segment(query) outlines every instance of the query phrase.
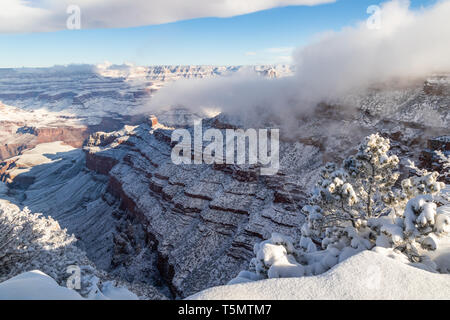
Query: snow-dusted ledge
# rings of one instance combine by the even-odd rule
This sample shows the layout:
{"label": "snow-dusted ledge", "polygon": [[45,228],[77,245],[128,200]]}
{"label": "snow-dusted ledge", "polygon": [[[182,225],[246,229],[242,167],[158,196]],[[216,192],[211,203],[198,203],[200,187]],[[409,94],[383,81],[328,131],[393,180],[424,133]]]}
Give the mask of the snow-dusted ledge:
{"label": "snow-dusted ledge", "polygon": [[372,251],[364,251],[346,260],[327,272],[318,276],[295,278],[272,279],[255,282],[211,288],[186,298],[192,300],[238,300],[242,299],[269,300],[306,300],[329,299],[333,300],[350,299],[381,299],[385,300],[398,299],[450,299],[450,274],[436,274],[413,267]]}

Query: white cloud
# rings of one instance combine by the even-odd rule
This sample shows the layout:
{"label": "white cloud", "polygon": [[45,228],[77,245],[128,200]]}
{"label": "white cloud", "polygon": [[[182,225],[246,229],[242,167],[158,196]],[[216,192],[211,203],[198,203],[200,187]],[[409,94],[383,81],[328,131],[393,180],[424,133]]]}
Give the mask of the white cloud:
{"label": "white cloud", "polygon": [[330,32],[321,36],[313,43],[297,50],[293,56],[293,62],[296,66],[296,74],[292,77],[277,79],[264,79],[259,77],[238,75],[219,79],[210,79],[179,81],[159,91],[152,99],[146,109],[153,110],[161,106],[182,105],[201,113],[203,107],[213,107],[242,117],[255,118],[255,114],[264,115],[274,114],[277,118],[281,117],[286,121],[295,118],[295,114],[309,112],[321,101],[329,102],[356,91],[364,90],[373,84],[386,82],[391,80],[424,77],[434,72],[450,72],[450,0],[440,1],[431,8],[415,11],[409,9],[409,0],[395,0],[381,4],[381,26],[379,30],[369,29],[364,21],[353,27],[348,27],[339,32]]}
{"label": "white cloud", "polygon": [[[41,31],[48,31],[51,29],[50,24],[52,24],[51,17],[52,16],[51,12],[43,8],[37,7],[30,7],[31,3],[23,0],[3,0],[0,4],[0,32],[32,31],[34,27],[37,28]],[[49,21],[48,26],[43,22]]]}
{"label": "white cloud", "polygon": [[380,30],[369,29],[365,21],[352,28],[346,28],[339,32],[326,34],[311,45],[298,49],[293,56],[298,67],[297,80],[309,93],[313,97],[335,98],[349,91],[367,87],[372,84],[388,81],[397,78],[410,78],[426,76],[434,72],[450,71],[450,19],[450,0],[441,1],[430,8],[416,11],[409,8],[410,0],[394,0],[382,4],[381,9]]}
{"label": "white cloud", "polygon": [[248,51],[250,52],[246,52],[245,55],[248,56],[256,56],[257,54],[257,53],[253,51]]}
{"label": "white cloud", "polygon": [[81,8],[82,29],[101,28],[111,28],[130,27],[171,22],[188,19],[206,17],[229,17],[282,6],[295,5],[315,5],[332,2],[336,0],[212,0],[136,0],[132,1],[126,0],[0,0],[0,33],[51,31],[66,28],[66,21],[68,17],[66,10],[69,5],[77,5]]}

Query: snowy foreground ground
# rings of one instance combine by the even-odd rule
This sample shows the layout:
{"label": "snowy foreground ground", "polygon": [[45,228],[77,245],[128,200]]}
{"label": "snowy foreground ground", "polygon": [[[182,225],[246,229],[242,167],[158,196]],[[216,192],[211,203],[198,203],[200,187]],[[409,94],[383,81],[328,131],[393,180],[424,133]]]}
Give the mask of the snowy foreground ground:
{"label": "snowy foreground ground", "polygon": [[[249,299],[262,300],[285,300],[292,299],[299,300],[324,299],[448,299],[450,295],[450,275],[433,273],[409,266],[403,263],[371,251],[364,251],[348,259],[326,273],[318,276],[295,278],[272,279],[249,283],[217,287],[208,289],[188,298],[194,300],[245,300]],[[60,299],[69,300],[84,299],[76,292],[57,285],[53,279],[38,270],[19,275],[0,284],[0,299]],[[103,292],[102,299],[137,299],[130,291],[113,288],[109,291]]]}
{"label": "snowy foreground ground", "polygon": [[[0,300],[81,300],[85,299],[75,291],[58,285],[55,280],[40,271],[36,270],[18,275],[0,284]],[[102,293],[93,298],[97,300],[137,300],[137,296],[124,288],[110,287],[105,289]]]}
{"label": "snowy foreground ground", "polygon": [[345,299],[382,299],[386,300],[397,299],[450,299],[450,274],[436,274],[413,267],[371,251],[364,251],[348,259],[329,271],[318,276],[295,278],[272,279],[249,283],[217,287],[206,290],[188,298],[194,300],[239,300],[243,299],[268,300],[291,300],[330,299],[334,300]]}
{"label": "snowy foreground ground", "polygon": [[0,299],[5,300],[36,300],[40,299],[51,300],[56,300],[60,299],[67,300],[81,300],[82,298],[77,292],[60,286],[49,276],[39,271],[32,271],[21,274],[6,281],[0,284]]}

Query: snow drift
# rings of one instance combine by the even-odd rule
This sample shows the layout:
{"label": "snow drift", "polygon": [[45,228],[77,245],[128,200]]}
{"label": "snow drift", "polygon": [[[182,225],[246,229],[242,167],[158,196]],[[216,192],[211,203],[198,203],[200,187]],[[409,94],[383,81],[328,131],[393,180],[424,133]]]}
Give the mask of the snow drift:
{"label": "snow drift", "polygon": [[317,300],[321,299],[344,300],[375,299],[379,300],[410,299],[450,299],[450,275],[433,273],[409,266],[403,263],[371,251],[364,251],[348,259],[322,275],[309,277],[276,279],[272,279],[255,282],[211,288],[190,297],[187,299],[194,300],[245,300],[250,298],[256,300]]}
{"label": "snow drift", "polygon": [[41,271],[36,270],[28,272],[16,276],[0,284],[0,300],[76,300],[80,300],[83,298],[75,291],[59,286],[56,281]]}
{"label": "snow drift", "polygon": [[[39,270],[35,270],[29,272],[23,273],[12,278],[0,284],[0,300],[80,300],[84,298],[76,291],[58,285],[54,279]],[[118,288],[111,285],[108,285],[103,291],[89,297],[89,299],[104,300],[138,300],[137,296],[124,288]]]}

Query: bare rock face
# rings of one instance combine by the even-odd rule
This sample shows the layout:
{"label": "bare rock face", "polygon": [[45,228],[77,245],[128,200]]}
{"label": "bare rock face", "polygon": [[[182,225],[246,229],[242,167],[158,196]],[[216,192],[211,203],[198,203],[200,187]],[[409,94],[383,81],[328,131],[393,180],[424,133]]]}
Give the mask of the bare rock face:
{"label": "bare rock face", "polygon": [[77,148],[81,148],[83,144],[85,139],[89,136],[88,128],[59,127],[55,128],[36,128],[34,131],[37,138],[36,144],[38,144],[56,141],[62,141],[71,146]]}
{"label": "bare rock face", "polygon": [[[89,135],[88,128],[60,127],[53,128],[44,127],[40,128],[30,128],[31,130],[23,133],[18,129],[16,134],[11,134],[7,139],[13,141],[13,143],[6,143],[2,145],[0,143],[0,159],[7,159],[19,155],[23,150],[30,149],[39,144],[57,141],[61,141],[75,148],[81,148],[85,140]],[[18,142],[14,142],[15,139]]]}
{"label": "bare rock face", "polygon": [[420,158],[422,166],[430,170],[442,172],[440,179],[447,184],[450,184],[450,175],[448,171],[448,168],[444,168],[444,164],[439,161],[439,157],[437,156],[436,151],[440,151],[444,156],[449,157],[450,155],[450,135],[444,136],[434,137],[428,140],[426,149],[421,152]]}
{"label": "bare rock face", "polygon": [[3,159],[7,159],[12,157],[15,156],[20,153],[21,150],[28,147],[28,145],[20,144],[7,144],[3,145],[0,145],[0,160]]}
{"label": "bare rock face", "polygon": [[450,95],[450,75],[446,74],[438,74],[431,77],[425,81],[424,86],[424,92],[429,95],[436,95],[440,96],[445,95]]}
{"label": "bare rock face", "polygon": [[0,162],[0,181],[3,182],[7,182],[8,176],[8,171],[15,167],[15,162],[17,162],[13,159],[10,159]]}

